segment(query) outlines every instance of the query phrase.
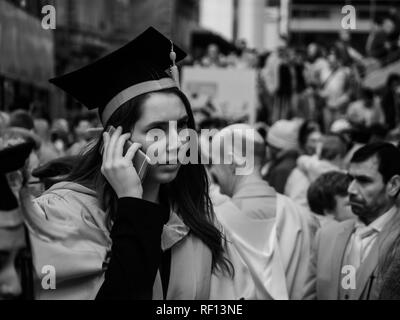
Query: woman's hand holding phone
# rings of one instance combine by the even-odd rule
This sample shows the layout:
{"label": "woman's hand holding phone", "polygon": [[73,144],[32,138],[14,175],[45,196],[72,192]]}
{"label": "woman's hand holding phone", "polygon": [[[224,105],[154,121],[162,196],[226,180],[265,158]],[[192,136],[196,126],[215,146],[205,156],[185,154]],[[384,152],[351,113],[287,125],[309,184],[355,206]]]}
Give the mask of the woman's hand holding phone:
{"label": "woman's hand holding phone", "polygon": [[143,192],[141,181],[133,165],[132,161],[136,153],[141,147],[141,145],[137,143],[133,143],[124,156],[123,151],[125,143],[127,142],[131,135],[127,134],[122,135],[122,128],[120,127],[110,136],[106,131],[103,135],[104,144],[103,161],[101,171],[116,193],[119,198],[129,197],[138,198],[142,198]]}

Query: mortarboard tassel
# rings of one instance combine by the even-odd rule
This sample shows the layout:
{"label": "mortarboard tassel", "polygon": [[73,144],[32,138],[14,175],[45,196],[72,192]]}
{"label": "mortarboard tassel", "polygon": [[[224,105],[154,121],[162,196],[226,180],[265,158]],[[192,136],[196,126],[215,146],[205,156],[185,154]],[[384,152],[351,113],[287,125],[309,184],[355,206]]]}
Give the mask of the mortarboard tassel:
{"label": "mortarboard tassel", "polygon": [[174,46],[172,40],[171,43],[171,49],[170,58],[172,62],[172,66],[170,68],[171,75],[173,79],[176,83],[177,87],[180,88],[180,84],[179,73],[178,67],[176,65],[176,54],[174,51]]}

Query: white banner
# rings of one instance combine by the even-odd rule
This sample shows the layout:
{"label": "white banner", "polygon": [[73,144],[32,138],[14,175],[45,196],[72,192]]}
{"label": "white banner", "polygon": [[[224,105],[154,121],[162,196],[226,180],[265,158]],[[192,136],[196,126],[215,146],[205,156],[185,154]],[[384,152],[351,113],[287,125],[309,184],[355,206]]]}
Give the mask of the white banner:
{"label": "white banner", "polygon": [[231,120],[247,117],[250,124],[254,124],[256,119],[257,97],[257,76],[255,70],[245,69],[202,68],[200,67],[184,67],[182,71],[182,89],[189,99],[195,112],[205,106],[207,102],[212,104],[216,110],[214,115]]}

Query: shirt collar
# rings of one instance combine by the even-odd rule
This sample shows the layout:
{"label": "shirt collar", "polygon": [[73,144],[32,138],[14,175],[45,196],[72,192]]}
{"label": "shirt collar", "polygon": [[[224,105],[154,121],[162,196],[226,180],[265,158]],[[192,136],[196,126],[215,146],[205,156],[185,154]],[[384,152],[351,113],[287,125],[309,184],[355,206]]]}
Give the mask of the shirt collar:
{"label": "shirt collar", "polygon": [[[383,229],[386,225],[393,217],[396,214],[397,210],[396,206],[393,206],[391,209],[377,219],[372,222],[368,227],[379,233],[382,232]],[[357,218],[356,224],[356,228],[360,228],[365,227],[365,224],[358,219]]]}
{"label": "shirt collar", "polygon": [[161,237],[161,248],[164,252],[169,249],[182,240],[189,234],[190,230],[185,224],[175,211],[172,211],[168,223],[164,225],[163,230]]}

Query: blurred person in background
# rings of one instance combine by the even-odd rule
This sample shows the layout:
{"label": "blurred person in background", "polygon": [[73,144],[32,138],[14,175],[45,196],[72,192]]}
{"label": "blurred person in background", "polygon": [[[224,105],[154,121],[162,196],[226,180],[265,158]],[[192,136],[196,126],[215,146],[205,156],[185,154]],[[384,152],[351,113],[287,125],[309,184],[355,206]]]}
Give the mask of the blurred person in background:
{"label": "blurred person in background", "polygon": [[288,177],[284,192],[284,194],[298,204],[308,208],[307,191],[311,183],[312,183],[323,174],[330,171],[340,171],[343,165],[343,160],[346,154],[346,143],[341,136],[332,134],[324,137],[321,142],[316,154],[311,156],[305,155],[300,156],[297,160],[296,166]]}
{"label": "blurred person in background", "polygon": [[[350,69],[344,65],[344,61],[339,51],[336,47],[332,47],[329,52],[328,58],[330,69],[330,74],[320,87],[319,91],[319,95],[323,102],[323,126],[326,133],[334,121],[338,120],[339,118],[344,117],[349,103],[351,101],[352,89],[352,82]],[[318,110],[319,113],[322,110]]]}
{"label": "blurred person in background", "polygon": [[351,35],[349,31],[347,30],[341,30],[339,33],[339,39],[335,44],[342,53],[342,55],[344,58],[344,64],[348,66],[350,66],[353,64],[362,64],[363,57],[356,49],[352,47]]}
{"label": "blurred person in background", "polygon": [[297,69],[295,68],[293,60],[294,58],[294,51],[290,48],[285,47],[278,50],[278,54],[281,60],[278,66],[277,81],[277,88],[275,94],[273,109],[273,119],[277,120],[280,119],[291,119],[294,115],[294,110],[296,91],[296,73]]}
{"label": "blurred person in background", "polygon": [[31,153],[34,146],[33,142],[27,142],[19,140],[15,140],[14,142],[10,141],[10,145],[4,148],[0,145],[0,191],[1,195],[0,208],[0,300],[25,299],[33,299],[32,276],[32,271],[29,250],[29,242],[26,237],[22,211],[21,200],[19,195],[21,188],[25,188],[26,180],[24,174],[24,170],[25,164]]}
{"label": "blurred person in background", "polygon": [[304,72],[307,89],[304,96],[304,114],[306,115],[306,119],[317,121],[320,123],[322,118],[322,111],[324,104],[318,93],[323,84],[328,78],[330,74],[330,66],[321,46],[315,43],[310,43],[307,48],[307,55],[305,63],[305,68]]}
{"label": "blurred person in background", "polygon": [[310,120],[306,120],[301,126],[299,130],[299,135],[298,140],[301,153],[305,155],[313,155],[317,153],[317,147],[322,141],[323,136],[319,125],[315,122]]}
{"label": "blurred person in background", "polygon": [[[217,217],[231,236],[243,259],[250,268],[251,272],[260,275],[263,283],[273,299],[300,299],[302,295],[307,271],[307,262],[311,255],[310,249],[318,224],[309,211],[297,206],[288,198],[279,194],[261,178],[261,170],[265,156],[265,143],[261,135],[252,126],[241,124],[236,124],[223,129],[213,138],[211,157],[215,159],[222,159],[223,155],[230,154],[233,158],[233,163],[212,163],[210,172],[220,187],[221,194],[228,196],[228,200],[210,190],[211,198],[214,204]],[[254,167],[249,170],[243,175],[239,175],[237,170],[243,167],[243,160],[247,163],[254,163]],[[229,198],[239,210],[229,207],[224,209],[221,203],[229,201]],[[224,143],[230,140],[234,143]]]}
{"label": "blurred person in background", "polygon": [[38,135],[41,141],[41,146],[38,152],[38,154],[40,165],[42,165],[52,160],[57,159],[60,155],[58,151],[54,145],[51,141],[50,130],[50,126],[48,121],[44,119],[35,119],[34,122],[35,133]]}
{"label": "blurred person in background", "polygon": [[305,73],[307,82],[310,86],[314,87],[318,87],[325,82],[328,77],[330,73],[330,68],[328,60],[324,56],[322,48],[318,44],[314,43],[310,43],[307,48],[307,58],[305,67],[306,67]]}
{"label": "blurred person in background", "polygon": [[386,15],[383,21],[383,28],[387,37],[386,36],[386,41],[384,45],[386,55],[384,61],[383,59],[383,64],[386,65],[392,63],[396,61],[400,58],[399,37],[398,28],[397,30],[396,22],[390,14]]}
{"label": "blurred person in background", "polygon": [[290,62],[287,44],[287,39],[281,38],[276,48],[268,57],[265,66],[261,72],[262,82],[266,87],[266,91],[268,92],[270,104],[269,102],[268,104],[270,108],[269,112],[270,122],[273,123],[281,119],[288,119],[291,114],[292,102],[292,98],[294,93],[295,81],[295,75]]}
{"label": "blurred person in background", "polygon": [[10,116],[10,121],[9,126],[12,127],[21,128],[25,129],[29,131],[33,131],[34,127],[34,121],[32,115],[28,112],[24,110],[17,110],[13,112],[12,112]]}
{"label": "blurred person in background", "polygon": [[57,119],[54,121],[53,122],[51,130],[54,131],[62,131],[69,135],[70,133],[70,127],[68,122],[66,119],[60,118],[61,119]]}
{"label": "blurred person in background", "polygon": [[290,61],[292,68],[291,70],[294,76],[294,90],[292,110],[291,117],[298,117],[306,119],[311,119],[308,97],[307,86],[306,72],[305,59],[305,52],[299,48],[295,48],[290,51]]}
{"label": "blurred person in background", "polygon": [[385,124],[385,116],[378,100],[371,89],[363,88],[360,94],[359,100],[352,102],[349,106],[347,110],[347,119],[353,124],[357,126],[362,126],[366,128],[369,128],[374,125],[379,124]]}
{"label": "blurred person in background", "polygon": [[258,55],[257,50],[248,48],[245,48],[242,53],[241,56],[237,57],[231,62],[232,67],[240,69],[256,69],[258,65]]}
{"label": "blurred person in background", "polygon": [[32,193],[36,196],[40,195],[42,191],[42,186],[37,182],[39,181],[32,176],[32,171],[39,167],[40,163],[39,157],[39,153],[41,146],[42,142],[40,137],[35,133],[34,128],[34,121],[32,115],[28,112],[24,110],[17,110],[11,113],[9,127],[4,130],[3,135],[3,140],[6,146],[14,141],[25,142],[23,141],[31,142],[35,145],[28,159],[26,171],[27,171],[28,179],[27,183],[29,186]]}
{"label": "blurred person in background", "polygon": [[351,210],[348,192],[347,193],[348,187],[351,181],[349,177],[346,173],[337,171],[332,171],[323,174],[312,183],[308,189],[307,194],[307,200],[311,211],[316,214],[320,221],[322,228],[333,221],[337,221],[339,222],[356,218]]}
{"label": "blurred person in background", "polygon": [[382,62],[385,60],[388,54],[388,49],[387,44],[390,36],[395,30],[395,23],[391,20],[389,16],[381,17],[383,16],[376,16],[374,20],[374,25],[372,30],[367,41],[366,47],[366,51],[369,56],[374,58]]}
{"label": "blurred person in background", "polygon": [[389,75],[385,89],[382,99],[382,107],[385,117],[385,122],[389,130],[394,129],[399,126],[400,122],[400,75],[394,73]]}
{"label": "blurred person in background", "polygon": [[211,43],[213,44],[208,45],[207,49],[206,54],[202,59],[200,64],[204,67],[223,67],[224,65],[223,57],[217,44]]}
{"label": "blurred person in background", "polygon": [[327,168],[331,168],[333,170],[341,170],[343,167],[343,160],[346,155],[347,147],[347,142],[341,135],[337,134],[330,134],[324,136],[321,143],[319,152],[313,156],[301,156],[298,160],[298,166],[307,173],[307,175],[313,182],[323,171],[324,173]]}
{"label": "blurred person in background", "polygon": [[75,121],[73,127],[74,140],[74,144],[68,149],[67,154],[67,155],[72,156],[78,155],[85,150],[90,139],[89,129],[93,128],[90,122],[87,118],[86,116],[79,116]]}
{"label": "blurred person in background", "polygon": [[267,137],[268,163],[263,169],[263,175],[268,184],[276,190],[279,194],[284,194],[287,181],[289,177],[296,165],[299,154],[298,134],[301,123],[299,120],[279,120],[268,130]]}
{"label": "blurred person in background", "polygon": [[67,151],[73,142],[72,134],[71,134],[69,125],[67,120],[65,119],[58,119],[53,122],[51,129],[51,141],[54,145],[55,148],[60,156],[61,157],[65,156],[67,152]]}

